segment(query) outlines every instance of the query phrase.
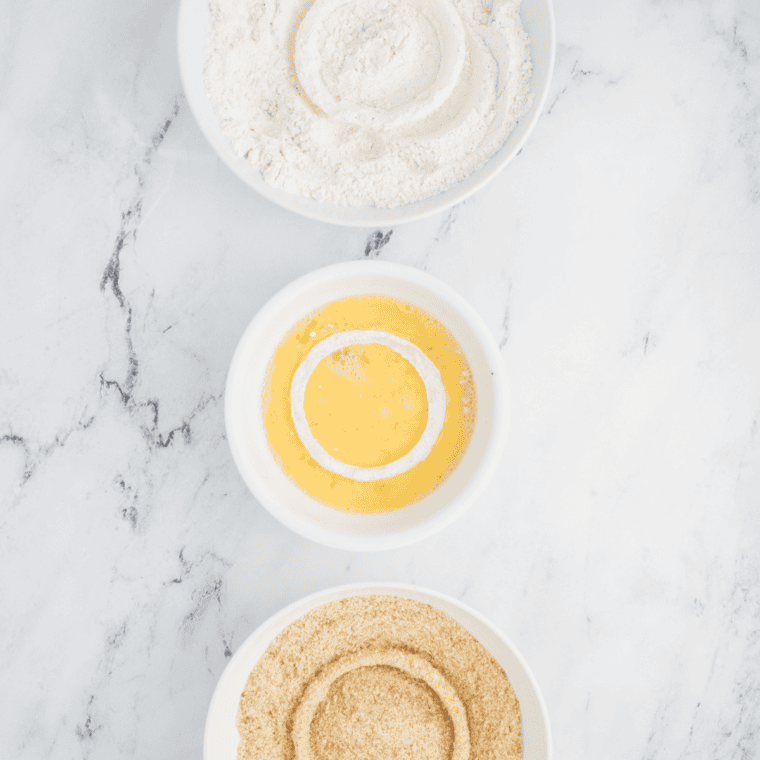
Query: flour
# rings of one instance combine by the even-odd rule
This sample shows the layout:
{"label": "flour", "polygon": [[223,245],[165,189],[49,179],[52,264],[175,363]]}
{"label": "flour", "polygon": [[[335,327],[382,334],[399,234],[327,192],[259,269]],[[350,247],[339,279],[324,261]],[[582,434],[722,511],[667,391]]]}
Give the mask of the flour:
{"label": "flour", "polygon": [[532,102],[529,40],[519,19],[519,0],[495,0],[490,14],[480,0],[212,0],[205,85],[227,136],[237,154],[245,157],[274,186],[332,204],[392,207],[426,198],[448,189],[482,166],[501,146]]}

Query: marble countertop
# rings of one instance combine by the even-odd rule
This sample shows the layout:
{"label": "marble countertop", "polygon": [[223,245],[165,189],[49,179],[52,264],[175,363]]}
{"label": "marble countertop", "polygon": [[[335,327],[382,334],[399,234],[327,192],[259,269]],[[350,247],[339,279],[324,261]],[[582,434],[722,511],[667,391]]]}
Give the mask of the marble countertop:
{"label": "marble countertop", "polygon": [[[754,0],[684,2],[557,0],[558,60],[546,109],[524,151],[491,185],[449,212],[393,229],[338,228],[302,219],[259,198],[222,166],[199,132],[182,95],[175,52],[176,2],[86,0],[64,3],[10,2],[0,25],[0,601],[0,747],[7,758],[199,758],[208,700],[229,657],[256,626],[287,603],[332,585],[365,580],[408,581],[456,596],[491,618],[522,650],[544,692],[552,723],[556,757],[569,759],[760,758],[760,5]],[[473,303],[499,340],[515,393],[510,441],[498,476],[469,516],[435,537],[403,550],[361,556],[323,548],[288,532],[254,501],[235,469],[223,433],[223,391],[228,362],[245,326],[263,303],[289,280],[331,262],[377,258],[421,267],[450,284]]]}

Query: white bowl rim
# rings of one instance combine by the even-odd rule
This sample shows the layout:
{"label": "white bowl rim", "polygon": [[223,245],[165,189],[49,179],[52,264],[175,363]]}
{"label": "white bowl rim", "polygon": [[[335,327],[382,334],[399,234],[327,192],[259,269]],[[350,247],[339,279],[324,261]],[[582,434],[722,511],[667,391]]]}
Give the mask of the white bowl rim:
{"label": "white bowl rim", "polygon": [[480,622],[507,646],[526,673],[529,682],[535,694],[542,716],[546,732],[547,760],[552,758],[552,742],[551,725],[548,712],[543,695],[532,671],[521,653],[507,636],[493,623],[481,613],[460,600],[438,591],[413,584],[381,581],[377,582],[365,581],[334,586],[308,595],[289,604],[273,614],[258,626],[240,645],[227,664],[219,677],[210,702],[204,729],[204,760],[209,760],[210,727],[212,716],[223,691],[225,675],[232,671],[238,660],[242,658],[245,649],[259,637],[264,630],[299,607],[307,604],[309,608],[302,616],[319,606],[316,602],[323,598],[337,593],[341,594],[341,598],[360,595],[353,592],[369,589],[383,589],[379,593],[396,591],[405,591],[423,594],[442,601],[459,608]]}
{"label": "white bowl rim", "polygon": [[[509,384],[500,351],[487,325],[467,300],[448,285],[430,274],[406,265],[388,262],[359,260],[330,265],[303,275],[280,290],[257,312],[239,340],[229,368],[225,390],[225,424],[227,441],[239,473],[256,499],[281,523],[303,537],[329,547],[350,551],[378,551],[398,548],[423,540],[451,524],[473,506],[492,478],[505,450],[511,403]],[[459,312],[475,335],[487,359],[494,386],[494,404],[492,432],[481,460],[469,481],[453,500],[426,519],[412,526],[383,534],[371,535],[341,534],[318,525],[297,515],[270,493],[262,478],[248,464],[247,459],[232,431],[233,405],[231,387],[242,370],[246,356],[242,350],[249,337],[301,292],[321,283],[334,279],[368,274],[368,269],[378,275],[401,279],[432,291]]]}
{"label": "white bowl rim", "polygon": [[[320,222],[349,227],[388,227],[415,221],[443,212],[469,198],[494,179],[520,152],[531,135],[543,111],[550,90],[556,59],[556,19],[552,0],[546,0],[550,32],[549,72],[541,92],[535,94],[536,100],[525,132],[509,153],[505,154],[494,167],[492,171],[486,174],[469,188],[445,202],[426,210],[405,214],[399,211],[412,203],[385,210],[392,213],[382,220],[362,221],[333,217],[328,213],[323,213],[321,209],[335,204],[322,204],[314,210],[298,208],[281,198],[252,185],[241,175],[229,157],[216,150],[214,137],[202,117],[193,97],[187,94],[192,91],[187,84],[191,75],[185,64],[183,27],[187,20],[191,0],[180,0],[178,14],[177,37],[177,50],[180,76],[185,96],[196,123],[215,153],[238,179],[267,200],[298,215]],[[393,214],[398,209],[398,215]]]}

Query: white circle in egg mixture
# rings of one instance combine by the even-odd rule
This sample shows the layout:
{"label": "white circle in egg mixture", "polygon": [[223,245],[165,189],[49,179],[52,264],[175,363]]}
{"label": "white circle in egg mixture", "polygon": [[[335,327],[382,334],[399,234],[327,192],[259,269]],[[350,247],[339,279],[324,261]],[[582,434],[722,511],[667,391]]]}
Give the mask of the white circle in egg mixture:
{"label": "white circle in egg mixture", "polygon": [[[291,386],[291,413],[295,427],[300,439],[313,459],[330,472],[361,482],[375,481],[393,477],[409,470],[425,459],[431,452],[443,428],[446,409],[446,393],[439,370],[431,360],[419,347],[400,337],[383,331],[371,330],[354,330],[334,334],[314,346],[296,370]],[[334,352],[352,345],[365,345],[380,344],[390,348],[412,364],[422,380],[425,387],[428,407],[428,417],[425,429],[412,450],[393,462],[378,467],[363,467],[347,464],[330,455],[322,446],[313,434],[306,418],[305,405],[306,387],[309,379],[320,362]]]}

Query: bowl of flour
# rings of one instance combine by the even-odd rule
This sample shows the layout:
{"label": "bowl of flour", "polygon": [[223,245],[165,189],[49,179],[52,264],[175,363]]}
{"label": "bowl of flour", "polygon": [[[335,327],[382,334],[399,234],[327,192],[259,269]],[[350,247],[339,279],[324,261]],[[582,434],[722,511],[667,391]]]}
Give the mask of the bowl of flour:
{"label": "bowl of flour", "polygon": [[554,60],[555,38],[552,0],[242,0],[181,0],[178,36],[180,68],[187,100],[205,136],[225,163],[247,184],[273,202],[305,216],[334,224],[384,226],[420,218],[459,203],[489,181],[519,152],[540,115],[547,94]]}

